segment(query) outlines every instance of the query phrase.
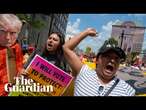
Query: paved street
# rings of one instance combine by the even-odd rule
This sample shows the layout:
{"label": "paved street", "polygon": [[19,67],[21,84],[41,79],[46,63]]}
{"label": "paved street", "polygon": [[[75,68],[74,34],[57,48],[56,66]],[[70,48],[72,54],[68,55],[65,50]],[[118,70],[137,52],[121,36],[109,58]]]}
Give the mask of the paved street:
{"label": "paved street", "polygon": [[125,68],[125,72],[120,70],[119,72],[118,70],[118,74],[117,74],[119,78],[123,79],[124,80],[132,86],[136,91],[136,95],[139,95],[146,94],[146,75],[144,73],[146,72],[137,72],[139,71],[135,72],[137,71],[128,72]]}

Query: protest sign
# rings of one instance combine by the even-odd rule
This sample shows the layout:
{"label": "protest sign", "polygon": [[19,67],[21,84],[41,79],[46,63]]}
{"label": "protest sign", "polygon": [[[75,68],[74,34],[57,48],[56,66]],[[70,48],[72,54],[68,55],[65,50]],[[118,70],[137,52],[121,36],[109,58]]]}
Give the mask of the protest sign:
{"label": "protest sign", "polygon": [[53,91],[51,92],[38,92],[40,93],[36,92],[23,92],[11,93],[11,97],[13,95],[19,94],[19,96],[29,96],[27,95],[32,96],[61,96],[64,92],[71,82],[73,78],[71,75],[65,72],[59,68],[54,65],[50,63],[46,60],[40,56],[39,55],[35,55],[35,56],[29,65],[26,69],[27,76],[32,79],[36,82],[42,85],[52,85],[53,87]]}

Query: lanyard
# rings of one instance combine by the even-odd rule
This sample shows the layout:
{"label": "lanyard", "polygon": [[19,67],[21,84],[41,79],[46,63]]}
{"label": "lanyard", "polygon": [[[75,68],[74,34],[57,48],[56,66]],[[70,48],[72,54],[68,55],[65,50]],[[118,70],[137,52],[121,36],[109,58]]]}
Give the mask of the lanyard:
{"label": "lanyard", "polygon": [[106,92],[104,96],[108,96],[118,83],[119,81],[118,77],[115,82],[110,89]]}

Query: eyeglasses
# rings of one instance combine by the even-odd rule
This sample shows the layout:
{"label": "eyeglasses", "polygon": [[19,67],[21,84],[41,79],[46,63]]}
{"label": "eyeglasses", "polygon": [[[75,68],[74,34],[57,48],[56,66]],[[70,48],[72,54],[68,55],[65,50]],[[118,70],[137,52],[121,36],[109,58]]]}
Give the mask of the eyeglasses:
{"label": "eyeglasses", "polygon": [[0,35],[7,35],[9,32],[10,36],[16,36],[17,34],[17,32],[7,31],[3,30],[5,29],[0,29]]}

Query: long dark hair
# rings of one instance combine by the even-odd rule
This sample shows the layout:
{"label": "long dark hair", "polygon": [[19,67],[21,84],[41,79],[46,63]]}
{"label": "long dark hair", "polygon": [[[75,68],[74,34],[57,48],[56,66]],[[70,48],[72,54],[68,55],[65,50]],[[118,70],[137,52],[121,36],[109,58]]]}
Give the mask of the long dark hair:
{"label": "long dark hair", "polygon": [[[56,51],[54,55],[57,57],[55,61],[55,65],[59,67],[60,67],[60,68],[65,70],[66,66],[64,57],[63,53],[63,49],[62,46],[64,45],[65,41],[63,34],[62,36],[61,33],[57,32],[53,32],[49,34],[48,33],[48,38],[49,38],[51,34],[57,34],[60,39],[60,41],[59,46],[58,46]],[[44,55],[48,55],[49,53],[47,49],[46,48],[46,44],[45,47],[43,51],[43,52]],[[63,66],[63,67],[62,68],[62,66]]]}

